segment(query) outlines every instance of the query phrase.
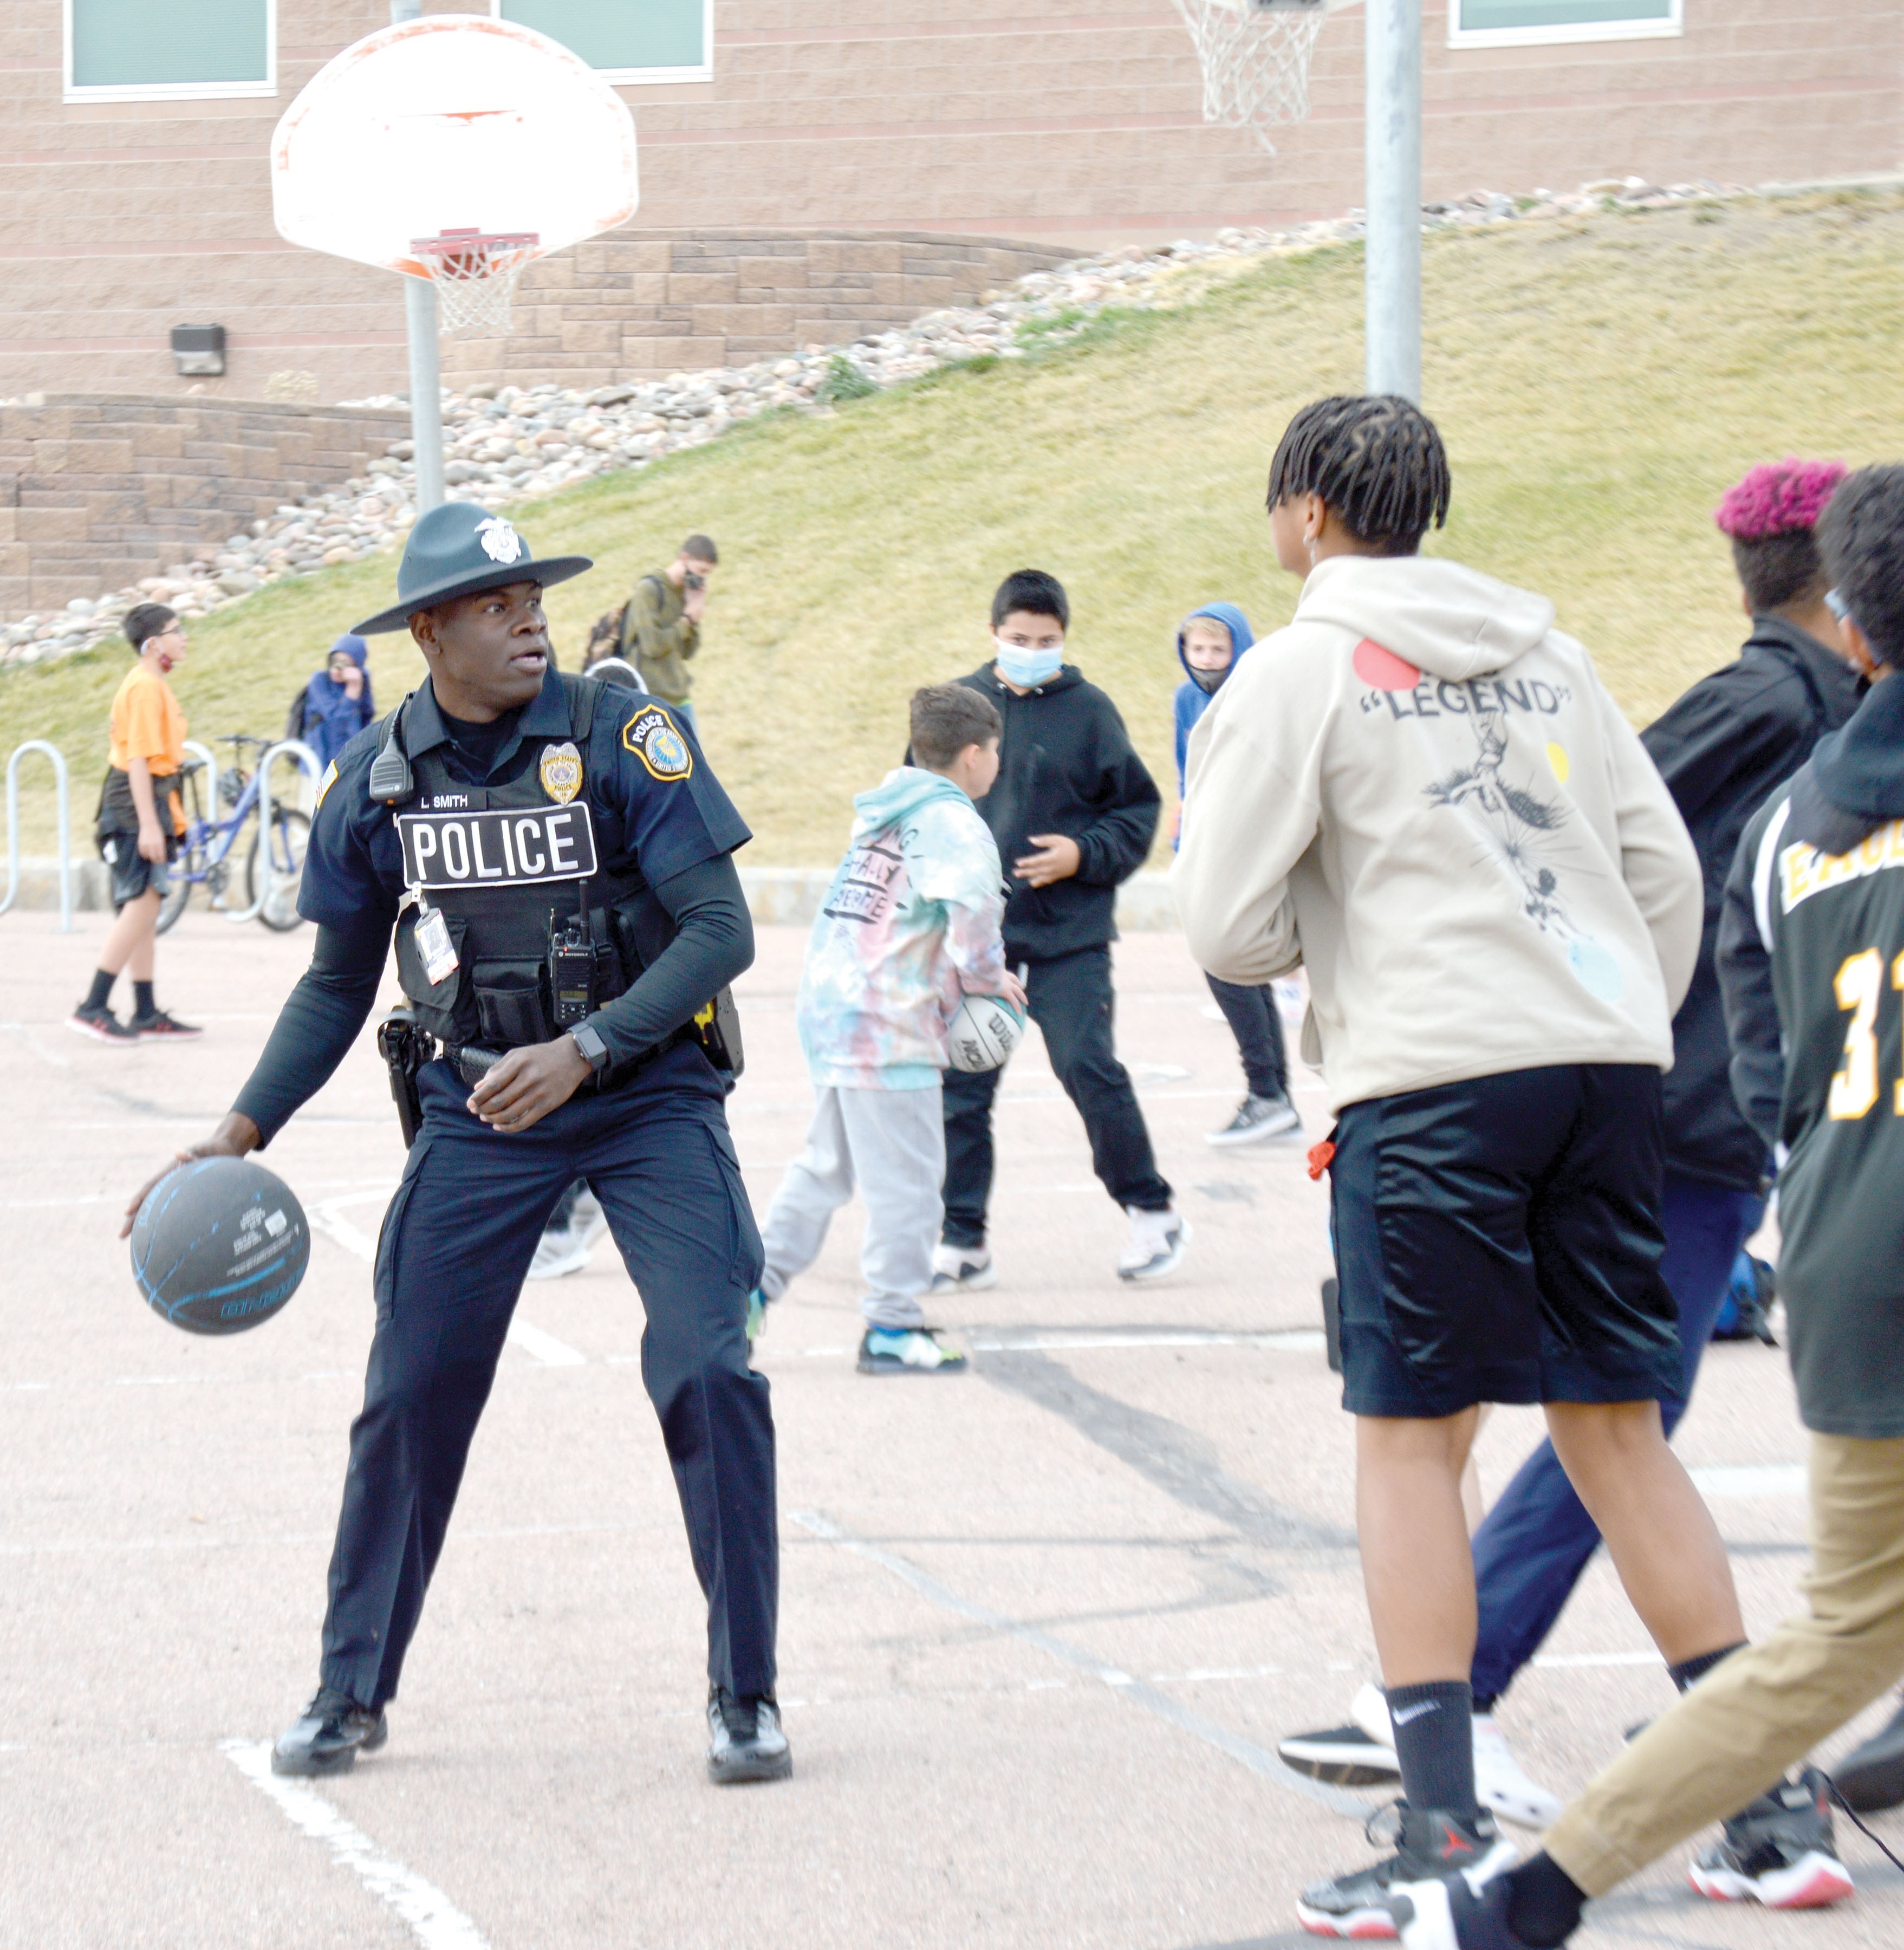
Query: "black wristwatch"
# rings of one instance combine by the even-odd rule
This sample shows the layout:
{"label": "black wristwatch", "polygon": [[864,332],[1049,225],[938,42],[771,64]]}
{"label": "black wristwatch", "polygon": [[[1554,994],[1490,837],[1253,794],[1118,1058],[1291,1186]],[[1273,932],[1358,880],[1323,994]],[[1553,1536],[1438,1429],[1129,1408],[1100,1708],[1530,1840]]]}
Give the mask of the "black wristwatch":
{"label": "black wristwatch", "polygon": [[567,1033],[594,1072],[599,1074],[610,1065],[610,1052],[597,1030],[585,1022]]}

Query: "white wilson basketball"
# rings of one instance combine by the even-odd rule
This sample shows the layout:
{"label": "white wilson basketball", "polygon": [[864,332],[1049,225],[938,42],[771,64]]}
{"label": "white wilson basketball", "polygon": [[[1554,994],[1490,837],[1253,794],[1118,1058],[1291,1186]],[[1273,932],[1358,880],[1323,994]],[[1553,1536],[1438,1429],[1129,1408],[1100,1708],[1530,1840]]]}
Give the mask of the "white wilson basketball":
{"label": "white wilson basketball", "polygon": [[978,994],[964,995],[948,1028],[951,1067],[963,1072],[982,1072],[996,1069],[1005,1064],[1022,1037],[1025,1020],[1008,1003],[997,997]]}

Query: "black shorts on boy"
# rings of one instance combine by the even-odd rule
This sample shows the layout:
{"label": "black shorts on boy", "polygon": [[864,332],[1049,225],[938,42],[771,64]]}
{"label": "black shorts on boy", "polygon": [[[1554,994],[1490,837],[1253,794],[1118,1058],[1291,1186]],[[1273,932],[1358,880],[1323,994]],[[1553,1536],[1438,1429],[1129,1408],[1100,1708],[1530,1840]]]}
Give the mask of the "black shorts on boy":
{"label": "black shorts on boy", "polygon": [[1573,1064],[1507,1073],[1354,1103],[1340,1113],[1331,1168],[1333,1229],[1340,1284],[1345,1408],[1354,1414],[1408,1419],[1445,1417],[1479,1403],[1618,1402],[1664,1398],[1680,1385],[1680,1357],[1675,1304],[1660,1276],[1660,1072],[1649,1065]]}

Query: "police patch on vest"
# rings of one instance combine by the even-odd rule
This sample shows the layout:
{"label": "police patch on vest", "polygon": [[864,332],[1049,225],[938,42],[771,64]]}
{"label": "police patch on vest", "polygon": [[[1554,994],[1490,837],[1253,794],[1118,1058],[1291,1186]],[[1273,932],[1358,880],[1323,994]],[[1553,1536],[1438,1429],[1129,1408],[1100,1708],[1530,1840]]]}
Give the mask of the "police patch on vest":
{"label": "police patch on vest", "polygon": [[544,748],[540,762],[541,783],[550,799],[559,805],[566,805],[575,798],[582,783],[582,762],[578,750],[572,741]]}
{"label": "police patch on vest", "polygon": [[597,855],[589,804],[583,802],[525,810],[402,815],[395,821],[403,850],[406,881],[413,886],[436,889],[520,884],[587,877],[597,872]]}
{"label": "police patch on vest", "polygon": [[625,749],[640,757],[650,774],[659,780],[674,780],[690,776],[693,765],[692,754],[686,740],[664,709],[652,705],[640,710],[625,727],[621,738]]}

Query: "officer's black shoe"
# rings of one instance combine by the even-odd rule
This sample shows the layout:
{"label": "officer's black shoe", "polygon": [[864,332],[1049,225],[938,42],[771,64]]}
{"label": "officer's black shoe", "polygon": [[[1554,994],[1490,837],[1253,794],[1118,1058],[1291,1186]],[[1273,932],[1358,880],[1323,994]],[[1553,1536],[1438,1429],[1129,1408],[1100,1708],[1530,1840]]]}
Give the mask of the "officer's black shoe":
{"label": "officer's black shoe", "polygon": [[321,1685],[301,1716],[281,1735],[273,1748],[271,1771],[279,1776],[316,1777],[339,1774],[351,1768],[358,1751],[374,1752],[385,1743],[388,1733],[385,1712],[363,1708],[344,1692]]}
{"label": "officer's black shoe", "polygon": [[768,1695],[741,1698],[718,1686],[711,1690],[707,1709],[711,1741],[707,1758],[709,1776],[716,1783],[731,1784],[780,1779],[791,1774],[793,1765],[790,1746],[780,1722],[777,1702]]}

